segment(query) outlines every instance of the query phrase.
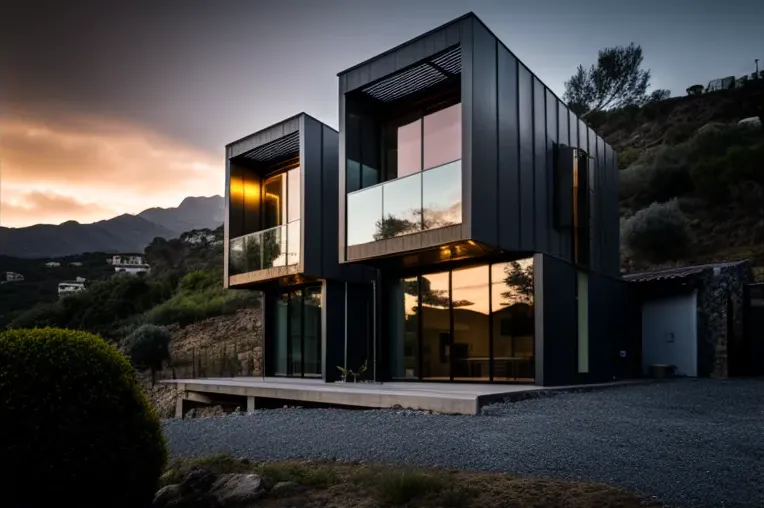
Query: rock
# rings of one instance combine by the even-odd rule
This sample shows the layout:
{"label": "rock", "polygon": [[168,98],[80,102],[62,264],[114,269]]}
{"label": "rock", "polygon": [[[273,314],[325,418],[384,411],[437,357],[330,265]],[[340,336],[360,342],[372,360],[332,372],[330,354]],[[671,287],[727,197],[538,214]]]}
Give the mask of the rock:
{"label": "rock", "polygon": [[756,129],[762,129],[762,120],[758,117],[749,117],[743,119],[738,122],[738,126],[751,128]]}
{"label": "rock", "polygon": [[173,485],[169,485],[162,488],[157,492],[153,501],[153,506],[159,508],[174,506],[174,503],[182,497],[182,491],[180,485],[175,484]]}
{"label": "rock", "polygon": [[224,474],[213,484],[210,494],[215,497],[220,504],[226,508],[231,507],[244,506],[257,500],[263,496],[266,492],[260,476],[255,474]]}
{"label": "rock", "polygon": [[195,468],[188,472],[183,478],[180,485],[184,492],[192,491],[201,492],[208,492],[216,481],[216,478],[214,474],[207,470],[202,468]]}
{"label": "rock", "polygon": [[271,490],[270,494],[277,497],[283,497],[293,495],[301,492],[305,490],[305,487],[295,482],[289,481],[283,481],[275,484]]}

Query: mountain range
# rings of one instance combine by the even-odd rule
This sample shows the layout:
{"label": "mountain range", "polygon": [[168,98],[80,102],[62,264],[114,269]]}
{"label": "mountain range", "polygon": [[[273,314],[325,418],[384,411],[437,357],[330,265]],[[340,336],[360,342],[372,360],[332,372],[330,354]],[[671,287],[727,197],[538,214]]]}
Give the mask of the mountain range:
{"label": "mountain range", "polygon": [[125,253],[143,252],[145,248],[155,237],[174,238],[189,230],[206,228],[214,230],[224,222],[224,198],[218,195],[209,197],[186,197],[177,208],[150,208],[135,215],[125,214],[109,219],[87,224],[70,221],[57,225],[42,224],[20,228],[0,227],[0,255],[12,256],[22,258],[45,258],[66,256],[88,252]]}

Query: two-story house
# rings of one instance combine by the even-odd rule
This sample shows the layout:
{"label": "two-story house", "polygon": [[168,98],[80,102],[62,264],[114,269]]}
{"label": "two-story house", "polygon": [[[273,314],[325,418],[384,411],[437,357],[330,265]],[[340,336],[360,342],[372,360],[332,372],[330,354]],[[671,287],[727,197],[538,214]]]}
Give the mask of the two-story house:
{"label": "two-story house", "polygon": [[555,385],[605,381],[630,375],[639,364],[638,317],[626,284],[619,276],[618,164],[614,150],[568,108],[472,13],[339,73],[339,133],[303,114],[227,146],[226,285],[265,289],[266,374],[317,375],[336,380],[335,365],[355,369],[367,359],[373,380],[515,382]]}
{"label": "two-story house", "polygon": [[279,376],[336,379],[339,373],[337,367],[357,359],[357,342],[346,343],[344,337],[358,338],[368,336],[371,295],[370,269],[360,266],[340,265],[337,240],[338,229],[339,185],[338,132],[303,113],[229,144],[226,148],[226,201],[224,283],[229,288],[262,290],[264,309],[264,373],[269,376]]}

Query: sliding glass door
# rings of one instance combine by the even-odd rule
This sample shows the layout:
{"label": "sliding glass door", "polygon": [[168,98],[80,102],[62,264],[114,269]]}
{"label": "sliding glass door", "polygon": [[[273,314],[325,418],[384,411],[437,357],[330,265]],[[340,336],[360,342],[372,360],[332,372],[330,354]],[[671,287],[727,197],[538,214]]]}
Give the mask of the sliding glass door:
{"label": "sliding glass door", "polygon": [[274,366],[273,373],[277,376],[300,377],[321,377],[321,286],[309,286],[283,292],[276,301],[272,352],[270,356]]}
{"label": "sliding glass door", "polygon": [[534,330],[533,265],[532,258],[515,261],[471,267],[401,279],[390,291],[391,331],[390,356],[392,379],[441,381],[519,381],[532,382],[534,377]]}

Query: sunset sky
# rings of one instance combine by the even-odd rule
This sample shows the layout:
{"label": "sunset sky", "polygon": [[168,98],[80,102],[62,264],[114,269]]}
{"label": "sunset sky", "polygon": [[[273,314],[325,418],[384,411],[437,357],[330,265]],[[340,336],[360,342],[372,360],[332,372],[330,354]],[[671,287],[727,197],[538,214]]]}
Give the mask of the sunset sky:
{"label": "sunset sky", "polygon": [[472,10],[510,49],[559,95],[578,64],[593,64],[600,47],[641,43],[656,87],[681,95],[687,86],[715,78],[753,72],[755,58],[764,58],[764,10],[760,1],[654,0],[273,0],[145,0],[123,1],[89,0],[9,0],[0,11],[0,225],[14,227],[71,220],[90,222],[155,206],[176,206],[185,196],[223,194],[223,145],[303,110],[332,126],[337,126],[337,72]]}

